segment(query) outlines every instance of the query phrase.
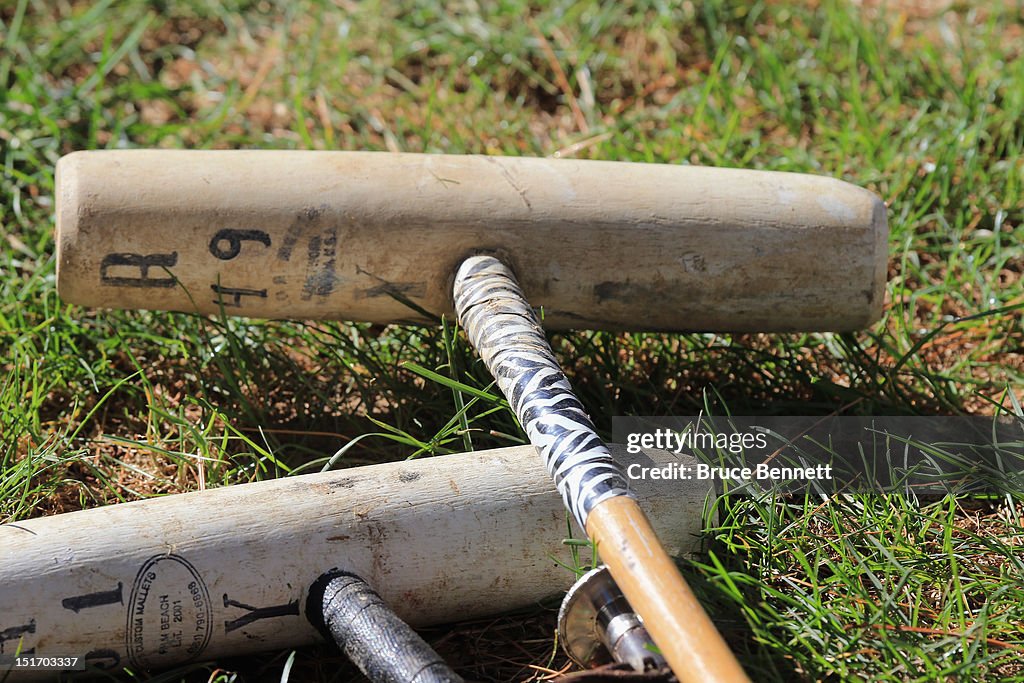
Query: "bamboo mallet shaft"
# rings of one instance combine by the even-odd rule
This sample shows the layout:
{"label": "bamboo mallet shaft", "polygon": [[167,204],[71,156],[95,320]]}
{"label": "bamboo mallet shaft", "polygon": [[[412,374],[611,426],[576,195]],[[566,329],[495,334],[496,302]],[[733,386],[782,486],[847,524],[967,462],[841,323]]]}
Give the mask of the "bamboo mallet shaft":
{"label": "bamboo mallet shaft", "polygon": [[454,288],[455,306],[459,320],[544,461],[568,509],[592,539],[612,575],[658,645],[676,676],[684,683],[735,682],[749,680],[675,566],[633,496],[623,472],[598,435],[554,357],[537,318],[509,268],[493,256],[475,256],[465,260],[456,273]]}

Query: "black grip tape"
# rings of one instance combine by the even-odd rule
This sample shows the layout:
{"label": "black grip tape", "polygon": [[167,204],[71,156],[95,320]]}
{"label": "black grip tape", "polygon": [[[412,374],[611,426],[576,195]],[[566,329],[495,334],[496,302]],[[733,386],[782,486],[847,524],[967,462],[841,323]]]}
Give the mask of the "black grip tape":
{"label": "black grip tape", "polygon": [[436,652],[386,605],[380,596],[361,577],[339,570],[332,570],[318,579],[311,587],[307,603],[306,613],[311,623],[326,636],[330,637],[356,666],[374,683],[463,683],[463,679],[453,672]]}

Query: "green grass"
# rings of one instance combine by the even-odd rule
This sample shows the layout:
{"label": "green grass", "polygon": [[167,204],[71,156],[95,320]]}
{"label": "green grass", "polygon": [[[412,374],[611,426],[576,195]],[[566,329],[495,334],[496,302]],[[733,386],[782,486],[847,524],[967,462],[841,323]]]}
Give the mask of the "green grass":
{"label": "green grass", "polygon": [[[352,465],[521,443],[523,434],[462,337],[446,329],[200,318],[181,314],[87,310],[62,303],[54,290],[52,168],[60,155],[78,149],[137,147],[346,149],[534,155],[761,168],[832,175],[877,191],[889,205],[890,263],[885,315],[872,329],[856,334],[761,335],[572,333],[552,335],[552,343],[601,430],[615,414],[691,414],[705,405],[739,414],[989,414],[1015,411],[1011,398],[1024,383],[1021,313],[1024,302],[1024,12],[1019,3],[954,3],[948,12],[927,14],[908,1],[869,11],[843,2],[558,3],[403,3],[403,11],[382,2],[66,2],[11,0],[0,4],[0,467],[0,522],[198,488],[219,486],[318,470]],[[1020,495],[983,503],[862,496],[828,502],[723,499],[707,534],[708,552],[685,569],[756,680],[1021,680],[1022,598]],[[483,680],[525,679],[550,662],[549,615],[501,621],[501,628],[459,625],[442,638],[470,649],[465,674]],[[291,677],[345,681],[328,651],[300,651]],[[289,652],[253,664],[228,663],[252,679],[279,678]]]}

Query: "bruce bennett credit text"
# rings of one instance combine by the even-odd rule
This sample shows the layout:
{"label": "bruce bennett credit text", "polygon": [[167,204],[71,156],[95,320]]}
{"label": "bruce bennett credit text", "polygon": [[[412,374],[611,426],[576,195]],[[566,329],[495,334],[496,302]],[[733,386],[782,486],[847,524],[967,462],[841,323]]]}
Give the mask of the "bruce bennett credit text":
{"label": "bruce bennett credit text", "polygon": [[702,463],[671,463],[655,467],[646,467],[638,463],[633,463],[627,469],[627,476],[631,479],[688,480],[755,481],[782,481],[805,480],[830,481],[832,477],[832,464],[805,467],[775,466],[769,463],[760,463],[754,466],[714,466]]}

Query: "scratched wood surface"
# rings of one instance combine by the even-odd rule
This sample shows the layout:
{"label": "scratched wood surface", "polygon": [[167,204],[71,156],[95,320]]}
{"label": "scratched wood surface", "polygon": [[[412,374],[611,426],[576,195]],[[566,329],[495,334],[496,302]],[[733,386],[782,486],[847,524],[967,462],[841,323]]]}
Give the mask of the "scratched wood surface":
{"label": "scratched wood surface", "polygon": [[473,253],[495,253],[513,267],[531,304],[544,310],[545,327],[656,330],[783,331],[796,330],[849,330],[866,326],[880,315],[886,262],[886,208],[873,193],[831,178],[796,174],[674,165],[526,158],[350,152],[129,150],[76,152],[60,160],[57,171],[57,265],[59,293],[65,300],[87,306],[225,313],[264,318],[339,319],[378,322],[430,322],[430,316],[451,315],[451,281],[458,264]]}
{"label": "scratched wood surface", "polygon": [[[18,646],[38,654],[85,655],[95,665],[157,669],[184,662],[310,644],[320,639],[306,617],[307,590],[322,573],[337,567],[362,575],[401,616],[414,625],[454,622],[523,607],[570,587],[575,577],[551,559],[571,563],[564,506],[532,445],[338,471],[173,496],[0,525],[0,653],[13,653]],[[677,554],[695,550],[709,481],[636,480],[634,489],[666,546]],[[612,447],[622,465],[680,462],[676,456],[657,450],[631,456],[624,447]]]}

